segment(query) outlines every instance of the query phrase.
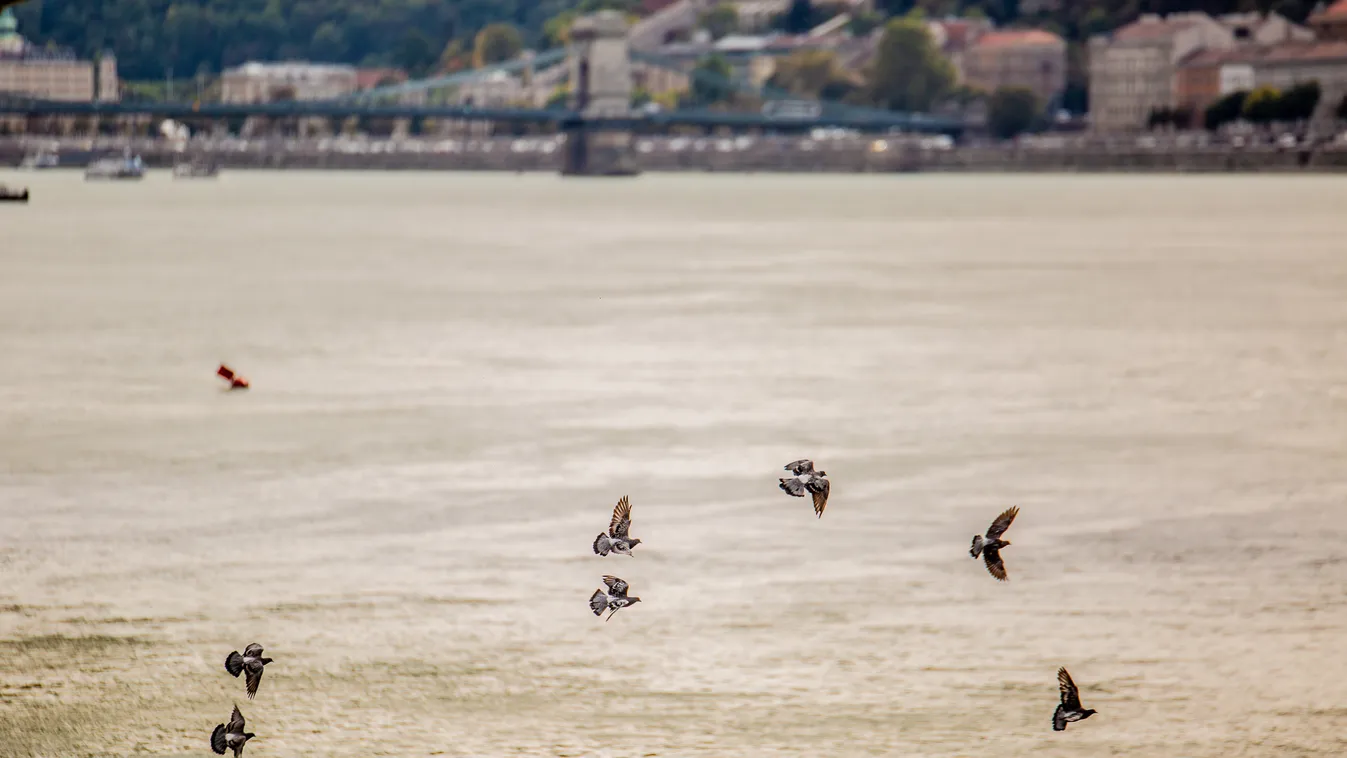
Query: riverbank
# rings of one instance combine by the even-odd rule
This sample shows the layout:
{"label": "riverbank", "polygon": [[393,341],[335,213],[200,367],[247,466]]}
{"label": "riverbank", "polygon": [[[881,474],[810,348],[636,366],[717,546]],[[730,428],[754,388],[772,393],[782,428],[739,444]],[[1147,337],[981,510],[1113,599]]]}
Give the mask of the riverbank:
{"label": "riverbank", "polygon": [[[745,172],[840,173],[947,172],[1347,172],[1347,150],[1340,145],[1292,148],[1174,143],[1160,146],[1071,144],[1048,146],[946,146],[915,140],[857,138],[741,137],[643,137],[636,140],[637,162],[645,172]],[[562,165],[563,139],[555,136],[385,140],[332,138],[316,140],[279,139],[257,140],[227,139],[176,143],[165,140],[63,140],[20,138],[0,139],[0,166],[17,166],[40,148],[57,152],[62,167],[84,167],[94,156],[133,150],[152,168],[167,168],[187,158],[211,160],[225,169],[388,170],[558,172]]]}

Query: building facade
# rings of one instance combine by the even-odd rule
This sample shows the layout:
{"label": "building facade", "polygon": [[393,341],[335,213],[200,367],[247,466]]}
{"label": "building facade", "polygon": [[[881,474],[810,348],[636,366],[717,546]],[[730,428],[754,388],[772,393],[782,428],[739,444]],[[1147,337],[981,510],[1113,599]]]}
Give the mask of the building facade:
{"label": "building facade", "polygon": [[1236,46],[1235,33],[1230,27],[1205,14],[1183,13],[1164,17],[1148,14],[1108,35],[1095,36],[1089,43],[1090,116],[1092,128],[1102,132],[1133,131],[1146,128],[1149,115],[1157,108],[1172,108],[1178,106],[1177,70],[1182,60],[1200,50],[1230,50]]}
{"label": "building facade", "polygon": [[1337,0],[1337,2],[1313,14],[1308,20],[1310,26],[1320,39],[1328,41],[1347,41],[1347,0]]}
{"label": "building facade", "polygon": [[280,100],[321,100],[341,97],[356,92],[358,85],[357,68],[348,65],[295,62],[265,63],[251,62],[222,72],[222,101],[226,103],[262,103]]}
{"label": "building facade", "polygon": [[1005,87],[1024,88],[1034,92],[1040,104],[1045,107],[1058,102],[1066,83],[1067,43],[1060,36],[1041,30],[1005,30],[984,34],[966,51],[963,63],[965,83],[970,87],[989,93]]}
{"label": "building facade", "polygon": [[1316,42],[1290,42],[1277,45],[1252,46],[1226,51],[1207,51],[1194,55],[1181,64],[1178,76],[1180,103],[1197,114],[1225,95],[1240,91],[1248,92],[1260,87],[1270,87],[1283,91],[1302,83],[1317,82],[1322,92],[1315,119],[1331,119],[1333,111],[1347,94],[1347,40],[1332,40]]}
{"label": "building facade", "polygon": [[69,101],[117,101],[120,88],[114,54],[106,53],[98,63],[79,59],[72,51],[41,49],[32,45],[18,33],[17,21],[9,8],[0,12],[0,92],[16,93],[42,99]]}

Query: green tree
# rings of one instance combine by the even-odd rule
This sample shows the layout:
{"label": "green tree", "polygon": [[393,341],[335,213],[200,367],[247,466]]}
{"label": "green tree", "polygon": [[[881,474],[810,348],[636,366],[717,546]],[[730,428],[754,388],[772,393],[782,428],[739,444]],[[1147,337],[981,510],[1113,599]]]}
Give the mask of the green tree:
{"label": "green tree", "polygon": [[518,29],[509,23],[498,23],[489,25],[482,29],[475,38],[473,62],[476,68],[511,60],[523,51],[523,39]]}
{"label": "green tree", "polygon": [[547,20],[542,26],[541,47],[545,50],[564,46],[569,44],[570,27],[578,16],[575,11],[566,11]]}
{"label": "green tree", "polygon": [[726,59],[718,54],[711,54],[698,61],[691,73],[690,97],[693,103],[701,105],[709,105],[727,101],[733,98],[735,91],[732,80],[733,74],[732,68]]}
{"label": "green tree", "polygon": [[988,126],[992,134],[1002,139],[1010,139],[1030,129],[1041,114],[1042,107],[1033,91],[1023,87],[1001,87],[992,94],[988,104]]}
{"label": "green tree", "polygon": [[806,97],[816,98],[821,96],[824,90],[837,80],[843,80],[845,75],[837,61],[836,54],[828,50],[800,49],[777,61],[774,73],[768,81],[770,86],[789,91],[794,94]]}
{"label": "green tree", "polygon": [[348,45],[344,31],[336,23],[328,21],[318,27],[314,34],[309,48],[311,57],[318,61],[341,61],[346,57]]}
{"label": "green tree", "polygon": [[727,3],[720,3],[702,14],[699,20],[700,25],[708,31],[713,39],[720,39],[736,30],[739,22],[738,13],[734,5]]}
{"label": "green tree", "polygon": [[436,61],[435,49],[433,43],[425,33],[417,29],[410,29],[404,34],[397,47],[395,54],[397,64],[412,74],[422,73]]}
{"label": "green tree", "polygon": [[1243,111],[1244,105],[1249,93],[1245,91],[1237,91],[1228,94],[1210,105],[1204,113],[1204,125],[1206,129],[1214,131],[1226,124],[1239,119]]}
{"label": "green tree", "polygon": [[440,56],[437,66],[438,71],[442,73],[451,73],[464,70],[472,66],[472,58],[465,50],[461,40],[454,39],[450,41],[445,47]]}
{"label": "green tree", "polygon": [[1242,116],[1250,122],[1264,124],[1278,120],[1282,112],[1281,94],[1277,89],[1265,86],[1258,88],[1251,92],[1243,104]]}
{"label": "green tree", "polygon": [[952,64],[937,50],[925,25],[911,18],[893,19],[887,24],[880,41],[869,84],[872,100],[883,107],[907,111],[928,111],[952,90],[956,77]]}
{"label": "green tree", "polygon": [[1310,81],[1297,84],[1285,92],[1282,97],[1282,119],[1288,121],[1309,121],[1314,114],[1322,95],[1321,87],[1317,81]]}
{"label": "green tree", "polygon": [[881,14],[869,11],[859,10],[852,14],[847,28],[853,36],[858,37],[866,36],[883,23],[884,18]]}

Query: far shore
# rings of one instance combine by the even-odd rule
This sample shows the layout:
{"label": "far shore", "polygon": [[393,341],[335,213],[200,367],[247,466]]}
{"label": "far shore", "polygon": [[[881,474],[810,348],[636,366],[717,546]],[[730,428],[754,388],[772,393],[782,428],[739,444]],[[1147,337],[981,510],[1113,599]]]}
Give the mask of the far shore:
{"label": "far shore", "polygon": [[[1138,138],[1101,143],[1082,138],[1026,141],[1020,144],[951,145],[932,138],[851,136],[838,137],[770,136],[635,137],[632,145],[643,172],[763,172],[874,173],[913,172],[1309,172],[1326,173],[1347,171],[1347,145],[1211,144],[1195,140]],[[17,167],[41,151],[56,154],[61,168],[82,168],[95,158],[128,150],[140,156],[150,168],[166,168],[190,160],[214,163],[224,169],[383,170],[559,172],[565,140],[552,135],[539,136],[427,137],[404,139],[372,138],[319,138],[205,139],[177,142],[165,139],[0,137],[0,166]]]}

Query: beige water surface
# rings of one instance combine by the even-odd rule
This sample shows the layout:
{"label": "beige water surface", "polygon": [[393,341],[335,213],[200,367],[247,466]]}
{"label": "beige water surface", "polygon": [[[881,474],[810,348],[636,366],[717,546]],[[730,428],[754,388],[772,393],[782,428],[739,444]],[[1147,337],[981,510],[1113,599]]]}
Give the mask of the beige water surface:
{"label": "beige water surface", "polygon": [[[12,756],[208,755],[208,735],[238,701],[256,735],[244,754],[256,758],[387,756],[1291,756],[1347,754],[1347,180],[1303,177],[649,176],[623,181],[504,175],[226,173],[216,182],[84,183],[76,173],[5,174],[0,181],[32,187],[32,204],[0,209],[0,745]],[[1004,554],[1012,581],[998,584],[967,553],[970,537],[1010,504],[1022,507]],[[830,473],[833,497],[823,518],[775,487],[782,464],[807,455]],[[590,544],[621,494],[632,500],[636,557],[592,555]],[[1068,666],[1097,716],[1057,734],[1050,731],[1058,665]],[[254,702],[223,668],[225,654],[257,640],[273,658]],[[603,623],[584,602],[606,572],[624,577],[644,602]],[[249,393],[223,393],[213,370],[224,360],[252,379]]]}

